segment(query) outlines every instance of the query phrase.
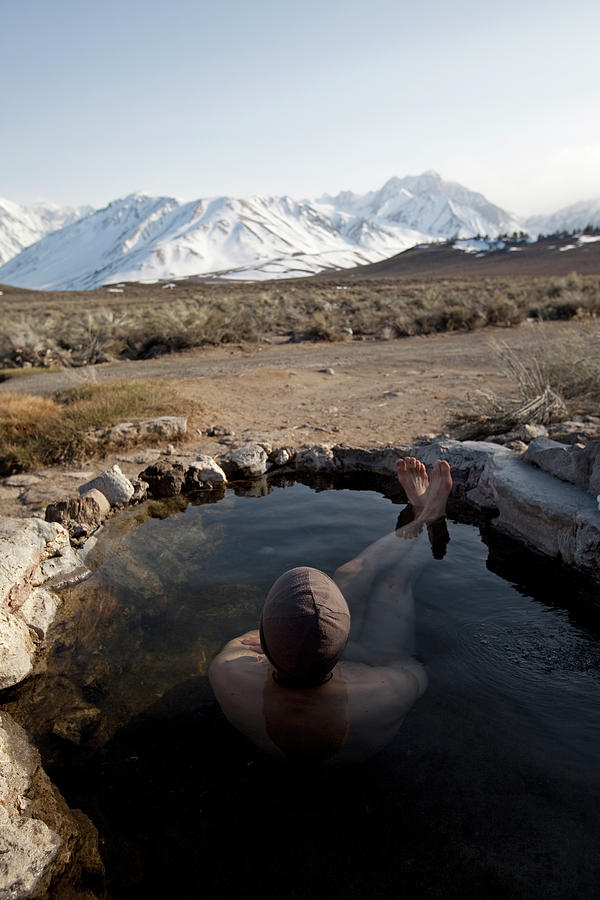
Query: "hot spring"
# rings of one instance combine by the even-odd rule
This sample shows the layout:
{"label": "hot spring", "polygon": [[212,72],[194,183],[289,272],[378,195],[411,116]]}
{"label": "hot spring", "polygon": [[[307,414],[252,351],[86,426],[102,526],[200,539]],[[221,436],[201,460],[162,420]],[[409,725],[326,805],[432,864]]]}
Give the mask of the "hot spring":
{"label": "hot spring", "polygon": [[600,656],[599,627],[587,586],[553,563],[489,529],[460,521],[460,511],[447,521],[450,539],[444,559],[428,557],[416,586],[415,654],[427,670],[429,687],[414,705],[392,743],[369,760],[355,766],[302,768],[265,757],[226,721],[209,688],[207,673],[211,659],[229,639],[257,626],[266,591],[284,569],[307,564],[329,573],[397,526],[398,497],[375,490],[316,490],[298,482],[257,497],[229,490],[223,495],[145,503],[109,520],[93,553],[94,576],[67,592],[45,672],[10,691],[5,707],[34,735],[48,773],[73,808],[81,808],[98,827],[110,897],[297,898],[495,897],[593,898],[600,890],[596,858],[600,834]]}

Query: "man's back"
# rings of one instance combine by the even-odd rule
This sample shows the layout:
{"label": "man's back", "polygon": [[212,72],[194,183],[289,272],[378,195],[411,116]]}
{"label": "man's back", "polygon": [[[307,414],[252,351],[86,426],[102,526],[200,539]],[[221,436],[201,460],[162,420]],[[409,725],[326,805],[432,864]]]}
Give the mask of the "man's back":
{"label": "man's back", "polygon": [[427,681],[423,668],[410,659],[391,666],[372,666],[359,662],[341,661],[334,669],[330,680],[318,687],[297,689],[278,684],[273,677],[274,669],[258,647],[258,632],[250,632],[229,642],[211,665],[209,677],[218,701],[229,722],[265,752],[307,764],[329,762],[355,762],[372,756],[392,740],[409,709],[425,689]]}

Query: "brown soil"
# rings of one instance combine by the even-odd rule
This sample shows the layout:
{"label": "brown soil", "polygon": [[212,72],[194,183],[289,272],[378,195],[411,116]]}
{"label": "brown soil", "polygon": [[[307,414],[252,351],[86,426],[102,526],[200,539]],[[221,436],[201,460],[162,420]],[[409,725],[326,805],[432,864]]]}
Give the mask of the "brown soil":
{"label": "brown soil", "polygon": [[[205,412],[193,414],[189,424],[189,441],[176,451],[192,456],[200,452],[215,455],[261,438],[278,446],[345,442],[356,446],[397,445],[408,444],[421,434],[442,432],[451,407],[480,388],[512,392],[513,386],[491,350],[491,342],[500,340],[517,349],[529,348],[579,326],[574,323],[527,323],[512,329],[489,328],[471,333],[448,333],[383,342],[309,343],[275,343],[268,345],[194,350],[153,360],[107,364],[76,370],[64,370],[14,379],[0,384],[0,393],[9,391],[48,394],[77,385],[85,378],[106,381],[123,378],[171,378],[182,397],[200,402]],[[50,502],[76,493],[76,486],[117,461],[127,475],[134,476],[166,447],[125,450],[79,466],[36,472],[40,482],[27,487],[0,487],[0,502],[4,515],[28,515]],[[216,423],[232,429],[236,435],[218,440],[199,432]]]}
{"label": "brown soil", "polygon": [[[446,245],[415,247],[380,262],[345,270],[343,274],[344,279],[426,278],[424,277],[470,279],[480,277],[564,277],[576,271],[580,275],[600,275],[600,241],[585,243],[578,246],[576,238],[570,237],[542,239],[532,244],[511,242],[505,249],[479,255],[458,250]],[[340,277],[340,272],[315,276],[322,278]]]}

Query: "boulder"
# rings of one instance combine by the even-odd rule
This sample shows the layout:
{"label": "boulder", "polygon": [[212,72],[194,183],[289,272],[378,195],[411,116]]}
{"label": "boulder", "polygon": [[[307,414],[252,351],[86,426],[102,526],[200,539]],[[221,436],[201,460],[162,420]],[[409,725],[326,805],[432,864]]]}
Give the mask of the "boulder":
{"label": "boulder", "polygon": [[134,422],[123,422],[106,429],[98,429],[89,433],[88,437],[95,441],[99,441],[106,445],[119,446],[130,444],[149,437],[158,437],[170,440],[181,438],[187,433],[187,418],[179,416],[163,416]]}
{"label": "boulder", "polygon": [[267,454],[263,447],[258,444],[249,444],[229,454],[222,459],[223,468],[230,479],[241,479],[259,477],[266,473],[268,459]]}
{"label": "boulder", "polygon": [[28,741],[25,731],[3,711],[0,716],[0,897],[15,900],[51,896],[90,897],[89,884],[93,881],[102,889],[103,868],[98,851],[98,837],[95,829],[83,813],[69,810],[63,798],[50,782],[40,763],[39,753]]}
{"label": "boulder", "polygon": [[111,509],[111,505],[106,496],[98,489],[92,489],[81,495],[81,499],[92,498],[96,503],[99,509],[101,517],[103,518],[109,515]]}
{"label": "boulder", "polygon": [[548,426],[548,434],[552,439],[561,443],[570,444],[582,443],[586,445],[589,441],[600,439],[600,424],[596,421],[579,421],[575,420],[558,423]]}
{"label": "boulder", "polygon": [[585,448],[584,453],[587,459],[588,467],[588,490],[594,495],[600,494],[600,440],[596,440],[589,443]]}
{"label": "boulder", "polygon": [[404,448],[378,448],[370,450],[341,444],[333,447],[333,455],[338,467],[347,472],[360,472],[364,471],[382,474],[395,474],[395,462],[402,454]]}
{"label": "boulder", "polygon": [[453,492],[478,508],[495,511],[494,526],[547,555],[558,558],[595,578],[600,578],[600,512],[593,497],[579,487],[564,482],[528,464],[517,454],[501,446],[482,442],[441,440],[429,446],[414,445],[403,455],[416,457],[429,467],[438,458],[445,458],[451,465],[454,484]]}
{"label": "boulder", "polygon": [[335,457],[331,445],[315,445],[311,447],[298,450],[295,459],[296,471],[321,472],[328,472],[333,471],[339,468],[339,464]]}
{"label": "boulder", "polygon": [[34,583],[39,584],[40,566],[46,559],[56,556],[69,546],[69,536],[65,528],[57,523],[49,523],[37,518],[25,519],[6,518],[0,518],[0,607],[4,604],[13,603],[18,604],[24,601],[30,592]]}
{"label": "boulder", "polygon": [[561,480],[587,488],[589,480],[589,458],[584,449],[556,441],[550,438],[538,438],[531,442],[523,457],[524,461],[536,467]]}
{"label": "boulder", "polygon": [[45,639],[49,627],[54,620],[58,608],[61,602],[57,595],[43,588],[35,588],[18,610],[19,617],[23,619],[29,628],[33,629],[40,639]]}
{"label": "boulder", "polygon": [[149,492],[153,497],[158,499],[172,497],[181,493],[185,478],[186,470],[182,463],[165,459],[161,459],[152,464],[139,474],[139,479],[147,483]]}
{"label": "boulder", "polygon": [[23,681],[32,671],[35,646],[26,622],[18,615],[4,610],[0,610],[0,691]]}
{"label": "boulder", "polygon": [[232,437],[236,434],[232,429],[226,426],[219,424],[215,424],[207,428],[205,432],[207,436],[218,437]]}
{"label": "boulder", "polygon": [[78,490],[80,495],[87,494],[91,489],[96,489],[105,495],[109,502],[113,507],[127,504],[133,495],[134,489],[129,479],[124,476],[119,466],[115,465],[101,473],[100,475],[79,487]]}
{"label": "boulder", "polygon": [[41,479],[38,475],[24,473],[20,473],[8,477],[3,480],[3,485],[7,487],[26,488],[39,483]]}
{"label": "boulder", "polygon": [[497,443],[505,445],[517,441],[527,444],[534,439],[541,437],[548,437],[548,430],[545,425],[531,424],[525,424],[504,434],[490,436],[489,441],[493,443]]}
{"label": "boulder", "polygon": [[148,492],[149,486],[147,482],[140,479],[136,479],[131,482],[134,488],[134,492],[130,500],[130,503],[141,503],[146,499]]}
{"label": "boulder", "polygon": [[[103,517],[102,508],[110,510],[110,505],[106,497],[96,488],[79,497],[71,498],[48,505],[45,514],[46,521],[59,523],[65,526],[71,535],[77,526],[83,525],[88,526],[88,532],[99,526]],[[98,500],[95,495],[99,496],[102,500]]]}
{"label": "boulder", "polygon": [[273,449],[269,454],[268,459],[271,464],[276,467],[281,467],[286,465],[292,461],[295,451],[290,448],[284,448]]}
{"label": "boulder", "polygon": [[190,463],[185,474],[185,479],[183,487],[184,492],[189,493],[203,489],[224,488],[227,481],[225,473],[212,457],[206,456],[200,456]]}

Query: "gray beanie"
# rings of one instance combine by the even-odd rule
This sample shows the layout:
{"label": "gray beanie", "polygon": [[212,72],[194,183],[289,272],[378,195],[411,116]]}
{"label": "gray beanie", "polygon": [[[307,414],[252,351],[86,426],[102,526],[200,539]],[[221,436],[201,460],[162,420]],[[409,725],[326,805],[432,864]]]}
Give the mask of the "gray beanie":
{"label": "gray beanie", "polygon": [[273,584],[266,598],[260,624],[260,637],[263,650],[276,671],[276,680],[287,686],[303,688],[316,687],[324,682],[336,664],[346,644],[350,628],[350,613],[343,595],[332,579],[320,570],[308,567],[298,567],[287,571]]}

